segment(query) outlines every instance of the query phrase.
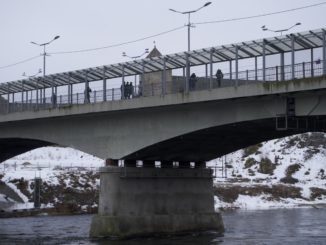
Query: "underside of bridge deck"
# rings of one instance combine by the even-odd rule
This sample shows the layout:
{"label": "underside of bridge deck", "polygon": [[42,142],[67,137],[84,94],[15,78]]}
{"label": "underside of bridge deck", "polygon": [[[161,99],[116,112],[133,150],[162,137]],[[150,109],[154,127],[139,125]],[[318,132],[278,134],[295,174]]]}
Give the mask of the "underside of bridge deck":
{"label": "underside of bridge deck", "polygon": [[150,146],[125,157],[124,159],[138,159],[162,161],[208,161],[243,148],[266,141],[291,135],[309,132],[326,132],[326,117],[301,117],[299,118],[288,118],[288,129],[283,128],[282,121],[285,118],[279,118],[279,127],[277,130],[277,125],[276,118],[236,123],[209,128],[173,138]]}
{"label": "underside of bridge deck", "polygon": [[4,139],[0,139],[0,163],[15,156],[26,152],[37,148],[54,145],[53,144],[48,142],[30,139],[14,138],[6,138]]}

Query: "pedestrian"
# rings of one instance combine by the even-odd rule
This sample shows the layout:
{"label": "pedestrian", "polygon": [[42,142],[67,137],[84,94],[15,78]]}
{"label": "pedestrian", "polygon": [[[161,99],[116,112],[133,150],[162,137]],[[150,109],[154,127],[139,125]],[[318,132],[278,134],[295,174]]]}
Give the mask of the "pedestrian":
{"label": "pedestrian", "polygon": [[219,68],[216,73],[217,83],[218,83],[218,87],[221,87],[221,82],[223,78],[223,74],[221,70]]}
{"label": "pedestrian", "polygon": [[121,95],[121,99],[125,99],[125,93],[126,95],[125,88],[125,82],[122,82],[121,86],[120,87]]}
{"label": "pedestrian", "polygon": [[195,90],[197,79],[196,74],[194,73],[192,73],[190,77],[189,84],[190,90]]}
{"label": "pedestrian", "polygon": [[143,92],[143,83],[140,79],[138,87],[138,95],[141,96],[142,96]]}
{"label": "pedestrian", "polygon": [[92,91],[90,87],[88,85],[85,89],[85,103],[90,103],[90,94]]}
{"label": "pedestrian", "polygon": [[55,107],[57,103],[57,97],[55,93],[53,91],[51,98],[52,106]]}
{"label": "pedestrian", "polygon": [[125,98],[129,99],[130,97],[130,84],[128,81],[125,86]]}
{"label": "pedestrian", "polygon": [[132,98],[134,97],[134,87],[132,82],[131,81],[129,87],[130,85],[129,93],[130,91],[130,93],[129,97]]}

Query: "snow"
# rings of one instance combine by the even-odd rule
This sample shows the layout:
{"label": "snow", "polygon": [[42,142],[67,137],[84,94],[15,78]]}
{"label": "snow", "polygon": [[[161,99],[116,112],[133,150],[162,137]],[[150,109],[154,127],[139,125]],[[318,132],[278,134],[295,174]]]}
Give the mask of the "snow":
{"label": "snow", "polygon": [[[37,177],[41,177],[43,181],[45,181],[53,185],[58,185],[60,176],[67,173],[78,170],[80,174],[86,171],[96,171],[101,166],[103,166],[104,160],[98,158],[80,151],[71,148],[53,147],[42,147],[17,156],[11,159],[4,161],[0,166],[0,172],[3,176],[1,180],[5,182],[7,186],[16,192],[22,199],[25,203],[13,203],[10,209],[22,209],[33,208],[33,202],[28,202],[28,198],[18,189],[16,185],[9,181],[22,178],[26,181],[32,182]],[[69,188],[70,186],[70,179],[64,179],[64,181]],[[1,194],[0,199],[0,203],[4,198],[4,202],[8,202]],[[80,183],[85,183],[86,179],[79,179]],[[32,191],[28,186],[28,188],[31,193]],[[99,181],[95,183],[99,185]]]}
{"label": "snow", "polygon": [[[326,145],[319,145],[318,149],[318,153],[313,154],[309,157],[309,152],[312,148],[311,146],[299,147],[300,142],[297,138],[304,141],[303,135],[295,135],[293,136],[264,142],[258,150],[260,154],[254,154],[244,157],[243,150],[237,151],[226,156],[226,162],[233,168],[227,168],[227,178],[216,178],[215,185],[219,185],[222,183],[232,183],[232,180],[247,179],[250,181],[233,183],[232,185],[246,186],[250,186],[259,179],[261,185],[269,185],[284,184],[279,181],[286,176],[286,171],[289,166],[295,164],[300,164],[300,169],[291,176],[299,180],[299,182],[289,186],[298,187],[302,189],[301,193],[302,199],[282,199],[278,202],[272,201],[267,201],[267,196],[245,196],[239,195],[239,198],[232,204],[221,202],[216,196],[215,201],[216,208],[231,208],[254,209],[293,207],[311,204],[326,204],[326,200],[324,196],[319,200],[305,200],[310,198],[311,192],[310,187],[326,188],[326,149]],[[264,174],[258,172],[259,164],[246,169],[244,164],[248,158],[253,158],[259,163],[263,157],[270,159],[276,166],[272,175]],[[225,157],[208,162],[210,167],[222,166]],[[222,177],[221,169],[215,173],[217,177]],[[274,160],[278,158],[279,158],[277,165]],[[250,175],[250,171],[254,172],[254,176]],[[310,136],[313,134],[309,133],[304,136]],[[323,176],[321,171],[325,172]],[[240,175],[241,178],[235,177]]]}

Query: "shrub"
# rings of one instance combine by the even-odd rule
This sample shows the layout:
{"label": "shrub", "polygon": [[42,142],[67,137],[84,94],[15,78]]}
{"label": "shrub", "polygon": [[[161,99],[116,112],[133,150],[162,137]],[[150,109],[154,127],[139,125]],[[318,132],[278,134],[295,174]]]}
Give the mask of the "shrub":
{"label": "shrub", "polygon": [[245,162],[244,166],[245,168],[249,168],[258,163],[254,158],[248,158]]}
{"label": "shrub", "polygon": [[286,173],[285,173],[287,177],[290,177],[291,176],[301,168],[301,165],[299,164],[294,164],[289,166],[288,166],[286,170]]}
{"label": "shrub", "polygon": [[311,200],[316,200],[314,199],[319,198],[323,195],[326,195],[326,189],[319,188],[315,187],[311,187],[310,189],[311,193],[310,196]]}
{"label": "shrub", "polygon": [[280,178],[280,182],[281,182],[288,184],[294,184],[299,182],[298,179],[294,178],[291,176],[287,176],[285,177],[281,179]]}
{"label": "shrub", "polygon": [[262,146],[261,142],[260,144],[253,145],[248,147],[243,150],[244,151],[243,153],[243,157],[246,157],[252,154],[254,154],[258,152],[258,149]]}
{"label": "shrub", "polygon": [[272,163],[270,159],[266,158],[263,158],[260,163],[259,166],[259,170],[258,170],[259,172],[264,174],[268,174],[272,175],[275,168],[276,168],[275,164]]}

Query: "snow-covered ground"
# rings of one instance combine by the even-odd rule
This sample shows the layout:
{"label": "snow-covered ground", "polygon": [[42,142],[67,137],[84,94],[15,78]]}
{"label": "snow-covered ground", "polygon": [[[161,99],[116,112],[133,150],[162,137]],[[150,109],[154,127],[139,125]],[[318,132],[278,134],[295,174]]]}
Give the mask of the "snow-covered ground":
{"label": "snow-covered ground", "polygon": [[[296,187],[301,189],[301,198],[281,198],[275,201],[268,193],[257,196],[241,195],[232,203],[223,202],[222,198],[215,197],[216,208],[222,207],[227,208],[261,209],[272,208],[293,207],[309,205],[317,205],[326,204],[326,193],[315,198],[311,197],[313,188],[318,188],[326,190],[326,134],[318,133],[308,133],[265,142],[257,146],[237,151],[226,156],[209,162],[208,165],[212,167],[216,166],[220,167],[225,160],[229,168],[226,168],[226,174],[228,178],[217,178],[215,182],[215,186],[232,186],[249,187],[257,184],[271,187],[279,185],[284,185],[290,188]],[[261,163],[269,160],[274,169],[269,173],[261,173]],[[299,181],[290,185],[284,179],[287,175]],[[217,177],[222,176],[221,170],[219,168],[216,172]],[[293,173],[288,169],[294,169]]]}
{"label": "snow-covered ground", "polygon": [[[226,160],[226,178],[215,178],[215,203],[216,209],[221,208],[259,209],[292,207],[312,205],[326,205],[326,135],[308,133],[270,141],[229,154],[225,157],[208,162],[208,167],[222,167],[222,162]],[[19,203],[0,192],[0,204],[9,204],[14,208],[27,208],[32,207],[31,198],[21,192],[17,181],[23,178],[22,185],[27,181],[27,192],[32,193],[31,184],[35,177],[39,177],[50,186],[57,186],[62,185],[66,188],[73,188],[77,191],[84,190],[94,191],[99,185],[99,179],[90,179],[89,175],[95,173],[96,169],[104,164],[103,160],[71,148],[43,147],[15,157],[0,164],[0,180],[6,183],[11,189],[15,191],[23,202]],[[216,169],[216,177],[222,177],[221,169]],[[228,199],[224,195],[232,194]],[[287,180],[294,181],[291,185]],[[48,206],[54,205],[48,202]]]}
{"label": "snow-covered ground", "polygon": [[[82,176],[86,172],[95,171],[104,164],[103,160],[85,153],[71,148],[51,147],[42,147],[17,156],[0,164],[0,175],[2,175],[1,180],[21,197],[24,203],[13,201],[5,195],[0,193],[0,205],[6,203],[10,203],[10,209],[24,209],[33,207],[33,202],[26,197],[12,181],[23,178],[28,184],[27,190],[31,193],[34,191],[30,189],[30,185],[33,181],[35,177],[41,177],[43,182],[45,181],[50,185],[58,185],[63,176],[67,176],[71,173],[78,176],[78,181],[82,184],[87,181]],[[67,188],[72,186],[71,180],[65,177],[64,181]],[[99,180],[92,186],[96,189],[96,185],[99,185]],[[43,207],[48,207],[52,204],[43,205]],[[1,205],[5,207],[8,205]]]}

